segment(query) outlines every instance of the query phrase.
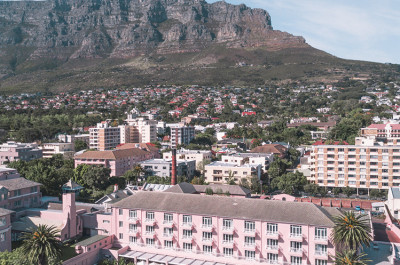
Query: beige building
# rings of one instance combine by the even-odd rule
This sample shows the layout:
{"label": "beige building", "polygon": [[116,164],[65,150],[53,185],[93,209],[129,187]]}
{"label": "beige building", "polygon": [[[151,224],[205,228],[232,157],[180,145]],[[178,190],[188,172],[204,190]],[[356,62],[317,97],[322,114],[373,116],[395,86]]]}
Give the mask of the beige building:
{"label": "beige building", "polygon": [[237,183],[243,178],[250,178],[256,175],[259,180],[261,176],[262,166],[260,165],[250,165],[248,164],[240,165],[233,163],[226,163],[218,161],[219,162],[214,162],[205,166],[205,178],[206,182],[211,183],[216,183],[220,184],[222,183],[226,183],[229,178],[229,174],[233,174],[234,181]]}
{"label": "beige building", "polygon": [[267,170],[267,167],[268,169],[270,163],[272,163],[274,159],[274,155],[271,153],[272,154],[256,153],[236,153],[234,154],[222,155],[221,160],[222,162],[227,163],[233,163],[238,165],[238,166],[246,164],[255,165],[260,165],[262,166],[262,170]]}
{"label": "beige building", "polygon": [[[203,161],[205,161],[210,162],[212,158],[212,154],[211,151],[203,150],[193,150],[179,149],[181,150],[177,150],[177,159],[182,160],[195,160],[196,162],[196,168],[199,169],[202,167]],[[172,151],[168,152],[163,153],[163,159],[169,160],[172,159]]]}
{"label": "beige building", "polygon": [[90,140],[89,145],[90,149],[95,149],[100,151],[109,150],[110,150],[114,148],[118,145],[120,144],[120,128],[118,127],[111,127],[108,122],[102,122],[97,124],[96,128],[90,128],[89,133],[90,131]]}
{"label": "beige building", "polygon": [[388,199],[385,203],[387,206],[389,211],[394,218],[399,219],[400,217],[399,210],[400,212],[400,188],[390,188],[388,192]]}
{"label": "beige building", "polygon": [[63,156],[71,158],[74,154],[74,143],[46,143],[41,146],[38,148],[42,150],[43,158],[51,158],[53,155],[58,154],[62,154]]}
{"label": "beige building", "polygon": [[[121,138],[124,143],[149,143],[157,141],[157,121],[148,119],[143,117],[137,118],[130,118],[125,121],[129,124],[125,127],[129,132],[121,132]],[[122,139],[122,138],[124,133],[126,139]]]}
{"label": "beige building", "polygon": [[400,186],[400,146],[377,145],[380,144],[365,138],[363,142],[359,139],[357,140],[363,145],[318,145],[312,147],[311,154],[308,161],[311,173],[308,179],[313,182],[321,186],[332,187],[351,187],[365,189],[388,189],[392,187]]}

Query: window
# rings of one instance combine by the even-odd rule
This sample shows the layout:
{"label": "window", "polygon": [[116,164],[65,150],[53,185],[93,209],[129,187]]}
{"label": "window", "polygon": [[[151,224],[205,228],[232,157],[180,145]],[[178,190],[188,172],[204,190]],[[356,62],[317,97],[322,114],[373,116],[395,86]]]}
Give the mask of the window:
{"label": "window", "polygon": [[301,265],[302,263],[302,257],[299,257],[291,256],[291,265]]}
{"label": "window", "polygon": [[135,210],[129,210],[129,218],[132,219],[136,219],[137,217],[137,211]]}
{"label": "window", "polygon": [[316,259],[315,261],[315,265],[327,265],[327,260],[322,260]]}
{"label": "window", "polygon": [[129,224],[129,231],[130,233],[138,231],[137,230],[137,225],[135,224]]}
{"label": "window", "polygon": [[154,221],[154,212],[146,212],[146,220],[150,221]]}
{"label": "window", "polygon": [[169,236],[173,235],[173,228],[164,228],[164,236]]}
{"label": "window", "polygon": [[245,221],[245,232],[254,232],[255,230],[255,222],[249,221]]}
{"label": "window", "polygon": [[233,255],[233,248],[223,248],[223,252],[224,256],[228,257],[232,257]]}
{"label": "window", "polygon": [[21,206],[22,204],[21,200],[16,201],[14,202],[14,206]]}
{"label": "window", "polygon": [[277,235],[278,233],[278,224],[268,223],[267,224],[267,234],[270,235]]}
{"label": "window", "polygon": [[183,243],[183,249],[186,251],[192,251],[192,243]]}
{"label": "window", "polygon": [[246,259],[250,259],[251,260],[255,259],[255,251],[253,251],[245,250],[245,255]]}
{"label": "window", "polygon": [[123,239],[123,233],[119,233],[119,239]]}
{"label": "window", "polygon": [[119,221],[119,227],[123,227],[123,221]]}
{"label": "window", "polygon": [[155,242],[153,238],[146,238],[146,244],[150,246],[154,246],[154,242]]}
{"label": "window", "polygon": [[165,240],[164,243],[164,247],[168,249],[174,248],[173,247],[173,241],[171,241]]}
{"label": "window", "polygon": [[300,226],[295,225],[291,225],[290,228],[290,236],[293,237],[302,237],[302,227]]}
{"label": "window", "polygon": [[267,259],[269,264],[277,264],[278,262],[278,254],[268,253],[267,254]]}
{"label": "window", "polygon": [[154,226],[151,226],[147,225],[146,228],[146,234],[153,234],[154,232]]}
{"label": "window", "polygon": [[233,220],[229,219],[223,219],[223,230],[231,230],[233,226]]}
{"label": "window", "polygon": [[203,252],[206,253],[212,253],[212,246],[204,245],[203,246]]}
{"label": "window", "polygon": [[6,225],[6,217],[0,217],[0,226],[2,226]]}
{"label": "window", "polygon": [[202,226],[205,227],[212,227],[212,218],[210,217],[203,217],[202,220]]}
{"label": "window", "polygon": [[227,234],[223,234],[223,243],[233,243],[233,235]]}
{"label": "window", "polygon": [[293,252],[301,252],[302,250],[302,242],[291,241],[290,247],[291,245],[290,251]]}
{"label": "window", "polygon": [[131,236],[129,236],[129,242],[132,243],[136,243],[137,241],[137,237]]}
{"label": "window", "polygon": [[192,230],[183,230],[183,238],[192,238]]}
{"label": "window", "polygon": [[164,223],[172,223],[173,221],[173,215],[169,213],[164,213]]}
{"label": "window", "polygon": [[2,242],[6,240],[6,232],[2,232],[4,233],[0,233],[0,241]]}
{"label": "window", "polygon": [[203,234],[203,236],[202,240],[205,241],[212,241],[212,232],[203,232],[202,236]]}
{"label": "window", "polygon": [[267,249],[278,249],[278,240],[272,239],[267,239]]}
{"label": "window", "polygon": [[183,224],[186,225],[191,225],[192,223],[192,216],[190,215],[183,215]]}
{"label": "window", "polygon": [[253,237],[245,236],[245,246],[254,246],[255,244],[255,237]]}
{"label": "window", "polygon": [[119,215],[122,215],[123,213],[123,209],[119,209]]}
{"label": "window", "polygon": [[327,238],[327,229],[325,228],[315,228],[315,239],[321,239],[326,240]]}
{"label": "window", "polygon": [[327,253],[327,245],[317,244],[315,246],[315,251],[316,255],[326,255]]}

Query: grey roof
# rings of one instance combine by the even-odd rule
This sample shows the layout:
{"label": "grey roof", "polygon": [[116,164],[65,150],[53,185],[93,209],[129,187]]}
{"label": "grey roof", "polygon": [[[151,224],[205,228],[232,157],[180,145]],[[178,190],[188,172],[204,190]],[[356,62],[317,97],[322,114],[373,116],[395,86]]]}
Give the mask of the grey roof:
{"label": "grey roof", "polygon": [[393,196],[394,199],[399,199],[400,197],[400,188],[396,188],[392,187],[391,189]]}
{"label": "grey roof", "polygon": [[2,180],[0,182],[0,187],[4,187],[8,189],[10,191],[26,188],[37,186],[41,186],[42,184],[32,181],[26,179],[22,177],[17,178],[4,180]]}
{"label": "grey roof", "polygon": [[7,210],[9,209],[0,208],[0,216],[3,216],[8,215],[14,212],[15,211]]}
{"label": "grey roof", "polygon": [[189,183],[183,182],[184,183],[180,183],[166,190],[165,191],[165,192],[180,193],[194,194],[197,193],[197,192],[193,185]]}
{"label": "grey roof", "polygon": [[215,184],[212,184],[208,185],[193,185],[197,192],[201,193],[205,193],[205,192],[207,188],[211,188],[215,194],[218,190],[222,190],[223,193],[229,192],[232,195],[238,195],[245,196],[251,193],[251,191],[249,189],[242,187],[238,185],[233,185]]}
{"label": "grey roof", "polygon": [[97,242],[104,239],[108,237],[109,236],[101,235],[97,235],[93,236],[87,239],[77,243],[76,245],[85,246],[87,246]]}
{"label": "grey roof", "polygon": [[62,186],[63,191],[64,190],[78,190],[83,189],[83,187],[79,185],[71,179],[66,183]]}
{"label": "grey roof", "polygon": [[323,207],[318,207],[312,203],[277,201],[219,196],[197,196],[189,194],[170,193],[162,192],[139,192],[114,204],[113,207],[117,208],[134,209],[141,209],[149,211],[174,212],[189,214],[208,216],[215,216],[239,219],[255,220],[286,223],[300,224],[330,227],[334,226],[331,216],[336,212],[339,216],[339,211],[335,209],[323,210]]}

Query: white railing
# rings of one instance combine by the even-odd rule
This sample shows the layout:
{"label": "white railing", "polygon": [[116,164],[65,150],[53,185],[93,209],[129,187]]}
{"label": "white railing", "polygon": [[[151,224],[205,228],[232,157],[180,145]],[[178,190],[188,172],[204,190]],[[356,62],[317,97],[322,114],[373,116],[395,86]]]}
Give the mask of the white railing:
{"label": "white railing", "polygon": [[222,244],[232,244],[235,242],[232,240],[224,240],[223,239]]}
{"label": "white railing", "polygon": [[132,233],[137,233],[138,230],[136,229],[131,229],[130,228],[129,233],[134,234]]}
{"label": "white railing", "polygon": [[277,250],[278,249],[278,245],[268,245],[267,244],[266,249],[273,250]]}
{"label": "white railing", "polygon": [[255,242],[246,242],[245,241],[244,246],[248,246],[253,247],[256,245]]}
{"label": "white railing", "polygon": [[290,252],[292,252],[297,253],[302,252],[302,248],[290,248]]}
{"label": "white railing", "polygon": [[227,227],[229,226],[223,226],[222,230],[225,231],[233,231],[233,227],[231,226]]}
{"label": "white railing", "polygon": [[315,240],[326,240],[329,238],[326,236],[315,236]]}
{"label": "white railing", "polygon": [[273,236],[277,236],[278,235],[278,231],[268,231],[267,229],[266,234],[266,235]]}
{"label": "white railing", "polygon": [[327,255],[327,251],[315,251],[315,254],[321,256],[326,256]]}
{"label": "white railing", "polygon": [[302,234],[296,233],[290,233],[290,237],[293,238],[301,238],[302,236]]}

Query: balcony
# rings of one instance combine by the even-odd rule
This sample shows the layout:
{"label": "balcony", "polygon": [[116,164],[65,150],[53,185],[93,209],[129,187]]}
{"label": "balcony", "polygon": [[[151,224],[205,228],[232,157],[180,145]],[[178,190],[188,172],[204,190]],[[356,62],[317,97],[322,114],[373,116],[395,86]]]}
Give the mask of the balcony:
{"label": "balcony", "polygon": [[228,227],[225,227],[225,225],[222,229],[223,233],[226,234],[234,234],[234,228],[232,226]]}
{"label": "balcony", "polygon": [[189,236],[185,235],[182,236],[182,241],[185,242],[192,242],[193,238],[193,235]]}
{"label": "balcony", "polygon": [[268,231],[267,229],[266,234],[267,238],[276,239],[280,238],[279,237],[279,235],[278,231]]}
{"label": "balcony", "polygon": [[194,227],[193,223],[189,222],[191,223],[187,222],[183,222],[182,225],[182,227],[187,228],[193,229]]}
{"label": "balcony", "polygon": [[212,245],[213,243],[213,239],[211,238],[202,238],[202,241],[203,245]]}
{"label": "balcony", "polygon": [[130,235],[138,235],[138,230],[136,229],[130,229],[129,232]]}
{"label": "balcony", "polygon": [[327,259],[327,251],[316,250],[315,252],[315,256],[322,257],[326,257]]}
{"label": "balcony", "polygon": [[211,232],[213,231],[213,226],[211,225],[204,225],[204,223],[201,227],[201,229],[202,231]]}
{"label": "balcony", "polygon": [[315,241],[318,242],[322,242],[326,243],[328,241],[328,237],[326,236],[315,236]]}
{"label": "balcony", "polygon": [[278,260],[267,260],[267,263],[270,264],[278,264]]}
{"label": "balcony", "polygon": [[223,240],[222,243],[223,246],[226,247],[233,248],[235,244],[233,240]]}
{"label": "balcony", "polygon": [[139,222],[139,219],[136,217],[129,217],[128,219],[129,223],[134,223],[134,224]]}
{"label": "balcony", "polygon": [[295,240],[298,241],[302,241],[303,237],[303,235],[301,234],[295,233],[291,233],[290,236],[290,238]]}
{"label": "balcony", "polygon": [[145,223],[147,224],[154,225],[156,224],[156,220],[154,219],[145,219]]}
{"label": "balcony", "polygon": [[146,236],[144,237],[151,238],[155,238],[156,236],[156,235],[155,231],[146,231],[144,235]]}
{"label": "balcony", "polygon": [[303,255],[303,251],[302,248],[290,248],[290,253],[293,255],[297,256],[301,256]]}
{"label": "balcony", "polygon": [[164,220],[163,225],[164,227],[169,228],[173,228],[174,226],[174,222],[171,220]]}
{"label": "balcony", "polygon": [[246,236],[250,236],[255,237],[256,235],[256,230],[254,229],[245,229],[244,233],[245,233]]}
{"label": "balcony", "polygon": [[244,244],[244,248],[248,250],[255,250],[256,248],[256,244],[251,242],[245,242]]}
{"label": "balcony", "polygon": [[163,238],[170,239],[172,239],[174,235],[173,233],[164,233],[163,236]]}

